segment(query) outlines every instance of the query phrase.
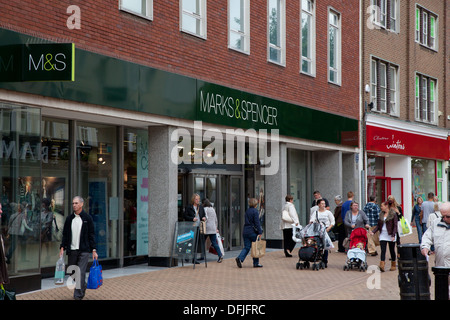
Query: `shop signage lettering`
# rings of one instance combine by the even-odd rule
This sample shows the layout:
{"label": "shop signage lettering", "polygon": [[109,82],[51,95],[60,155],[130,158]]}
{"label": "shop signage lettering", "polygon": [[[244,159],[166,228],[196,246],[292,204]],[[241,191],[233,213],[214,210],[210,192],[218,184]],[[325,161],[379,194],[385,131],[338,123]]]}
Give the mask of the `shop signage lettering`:
{"label": "shop signage lettering", "polygon": [[17,141],[8,141],[2,140],[1,144],[0,153],[0,159],[6,160],[14,159],[36,161],[42,161],[42,163],[48,163],[50,160],[53,163],[57,163],[62,156],[68,152],[68,148],[62,148],[60,151],[60,148],[56,146],[43,146],[39,143],[34,145],[29,142],[24,142],[19,148]]}
{"label": "shop signage lettering", "polygon": [[200,111],[208,114],[213,113],[216,115],[224,116],[240,120],[249,121],[271,126],[278,126],[278,111],[276,107],[265,105],[267,104],[261,104],[243,99],[239,99],[239,97],[227,96],[223,94],[201,91],[200,92]]}
{"label": "shop signage lettering", "polygon": [[5,82],[38,81],[74,81],[75,53],[75,45],[70,43],[58,44],[27,44],[4,46],[0,47],[0,81]]}
{"label": "shop signage lettering", "polygon": [[449,143],[447,138],[440,138],[417,133],[412,133],[398,130],[394,130],[382,127],[368,125],[366,130],[367,136],[367,151],[372,152],[380,152],[403,155],[427,159],[449,160]]}

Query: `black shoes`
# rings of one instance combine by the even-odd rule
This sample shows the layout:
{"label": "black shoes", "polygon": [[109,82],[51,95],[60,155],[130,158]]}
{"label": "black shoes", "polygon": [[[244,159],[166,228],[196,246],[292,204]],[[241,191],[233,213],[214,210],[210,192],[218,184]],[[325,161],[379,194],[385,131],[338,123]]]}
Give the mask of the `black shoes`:
{"label": "black shoes", "polygon": [[223,261],[223,257],[218,257],[220,258],[216,261],[219,263],[221,263]]}
{"label": "black shoes", "polygon": [[242,264],[241,260],[237,257],[235,260],[238,267],[241,268],[242,268]]}
{"label": "black shoes", "polygon": [[258,265],[255,265],[252,267],[256,268],[260,268],[264,267],[260,264],[256,264]]}

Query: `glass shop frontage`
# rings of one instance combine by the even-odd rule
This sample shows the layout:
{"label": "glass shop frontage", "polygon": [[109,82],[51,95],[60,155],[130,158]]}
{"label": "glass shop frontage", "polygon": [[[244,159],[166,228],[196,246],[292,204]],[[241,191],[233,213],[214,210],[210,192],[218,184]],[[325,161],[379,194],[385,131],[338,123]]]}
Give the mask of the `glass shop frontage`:
{"label": "glass shop frontage", "polygon": [[[41,109],[9,103],[0,103],[0,127],[1,147],[0,152],[2,196],[1,200],[2,208],[1,229],[5,242],[5,251],[9,275],[18,292],[40,287],[41,276],[52,276],[57,258],[65,219],[71,212],[71,195],[81,195],[84,199],[84,210],[93,217],[96,234],[97,251],[103,264],[119,266],[119,258],[125,259],[126,264],[148,253],[148,231],[145,221],[147,217],[147,164],[148,152],[146,142],[148,134],[146,130],[42,116]],[[123,213],[118,202],[123,201]],[[123,163],[117,160],[123,156]]]}

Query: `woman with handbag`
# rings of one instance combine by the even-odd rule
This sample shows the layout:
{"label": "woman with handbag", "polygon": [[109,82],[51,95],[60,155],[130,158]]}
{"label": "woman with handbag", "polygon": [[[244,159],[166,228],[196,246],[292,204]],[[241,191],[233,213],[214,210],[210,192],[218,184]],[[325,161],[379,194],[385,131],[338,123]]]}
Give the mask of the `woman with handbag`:
{"label": "woman with handbag", "polygon": [[207,199],[203,200],[203,205],[206,217],[206,224],[205,241],[207,236],[209,237],[211,244],[214,248],[218,254],[218,258],[217,262],[220,263],[223,261],[223,253],[219,246],[218,241],[222,241],[216,237],[217,233],[219,232],[218,227],[218,222],[217,215],[214,208],[212,206],[211,202]]}
{"label": "woman with handbag", "polygon": [[299,222],[298,215],[296,211],[295,207],[293,203],[293,195],[286,195],[285,199],[286,203],[283,209],[281,221],[281,228],[283,231],[284,251],[285,257],[292,257],[292,251],[297,243],[292,239],[292,228],[293,230],[292,224],[298,226]]}
{"label": "woman with handbag", "polygon": [[[249,201],[249,207],[245,214],[245,220],[243,232],[244,247],[238,257],[235,259],[238,267],[242,269],[242,264],[247,256],[251,249],[252,243],[256,241],[258,237],[261,237],[263,231],[262,230],[260,223],[258,210],[256,208],[258,204],[258,200],[252,197]],[[259,258],[253,258],[253,267],[258,268],[263,266],[259,262]]]}
{"label": "woman with handbag", "polygon": [[390,271],[396,270],[396,260],[395,247],[397,235],[398,221],[398,216],[394,208],[392,208],[388,202],[383,202],[380,207],[381,207],[381,211],[378,223],[376,227],[370,232],[371,236],[377,232],[380,232],[380,237],[379,235],[381,251],[380,258],[380,269],[383,273],[385,270],[385,260],[387,245],[389,245],[389,249],[391,257],[391,266]]}

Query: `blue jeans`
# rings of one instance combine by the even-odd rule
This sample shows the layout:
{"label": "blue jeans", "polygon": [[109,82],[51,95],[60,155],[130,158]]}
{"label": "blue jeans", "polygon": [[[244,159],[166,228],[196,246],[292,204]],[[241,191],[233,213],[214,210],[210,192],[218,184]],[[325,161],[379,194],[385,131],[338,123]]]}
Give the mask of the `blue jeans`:
{"label": "blue jeans", "polygon": [[[250,234],[243,234],[244,246],[244,247],[238,257],[239,258],[241,262],[243,262],[250,251],[251,249],[252,242],[255,242],[257,238],[258,235],[256,233],[252,233]],[[259,264],[259,258],[253,258],[253,265],[255,266]]]}
{"label": "blue jeans", "polygon": [[420,244],[421,242],[423,233],[422,232],[422,225],[420,223],[420,218],[421,217],[417,216],[416,215],[414,219],[417,230],[418,237],[419,243]]}
{"label": "blue jeans", "polygon": [[217,241],[221,241],[219,238],[218,240],[216,234],[208,234],[205,236],[209,236],[211,243],[211,244],[214,248],[218,254],[218,256],[219,258],[223,256],[223,253],[220,248]]}

